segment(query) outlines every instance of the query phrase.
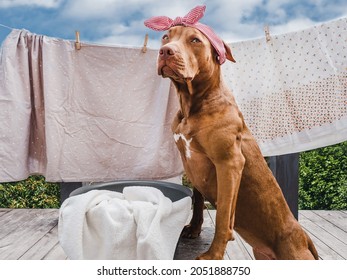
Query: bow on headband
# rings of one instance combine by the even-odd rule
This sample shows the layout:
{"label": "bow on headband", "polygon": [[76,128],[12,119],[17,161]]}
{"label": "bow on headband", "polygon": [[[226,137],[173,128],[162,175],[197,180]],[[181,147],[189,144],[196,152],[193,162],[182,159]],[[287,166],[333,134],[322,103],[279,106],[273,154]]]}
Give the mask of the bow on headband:
{"label": "bow on headband", "polygon": [[149,19],[144,22],[145,26],[156,31],[164,31],[169,29],[174,26],[181,25],[190,27],[194,27],[204,34],[210,42],[216,51],[218,55],[218,60],[220,64],[224,63],[226,59],[226,51],[224,46],[224,42],[219,38],[209,26],[203,24],[198,22],[203,16],[206,8],[206,6],[197,6],[190,11],[186,16],[182,17],[176,17],[173,21],[170,17],[162,16],[153,17]]}
{"label": "bow on headband", "polygon": [[187,15],[182,18],[183,17],[176,17],[175,21],[170,18],[165,16],[161,16],[153,17],[145,21],[144,23],[147,27],[157,31],[164,31],[174,26],[180,25],[189,26],[193,25],[199,21],[203,16],[206,8],[206,6],[198,6],[194,8],[187,14]]}

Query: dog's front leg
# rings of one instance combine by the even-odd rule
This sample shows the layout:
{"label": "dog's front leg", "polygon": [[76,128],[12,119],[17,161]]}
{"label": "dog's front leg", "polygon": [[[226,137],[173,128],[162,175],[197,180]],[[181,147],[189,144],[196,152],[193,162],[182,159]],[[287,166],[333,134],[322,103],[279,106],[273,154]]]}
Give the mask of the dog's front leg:
{"label": "dog's front leg", "polygon": [[194,187],[193,194],[193,202],[194,200],[193,207],[193,215],[189,225],[185,226],[182,232],[181,236],[187,238],[195,238],[199,236],[201,232],[201,229],[203,222],[204,198],[200,192],[195,188]]}
{"label": "dog's front leg", "polygon": [[207,252],[198,257],[198,259],[223,259],[226,246],[228,241],[233,239],[232,232],[237,199],[238,192],[245,160],[240,150],[236,149],[231,158],[229,159],[220,161],[215,164],[217,173],[217,199],[216,228],[214,238],[210,247]]}

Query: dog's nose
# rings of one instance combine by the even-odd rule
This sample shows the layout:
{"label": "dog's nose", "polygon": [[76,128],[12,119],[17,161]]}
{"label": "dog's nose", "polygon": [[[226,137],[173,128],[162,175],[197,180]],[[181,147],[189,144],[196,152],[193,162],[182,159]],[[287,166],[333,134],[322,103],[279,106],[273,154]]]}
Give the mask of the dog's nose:
{"label": "dog's nose", "polygon": [[164,59],[166,59],[174,55],[175,55],[176,51],[173,47],[174,46],[164,46],[160,48],[159,52],[159,56]]}

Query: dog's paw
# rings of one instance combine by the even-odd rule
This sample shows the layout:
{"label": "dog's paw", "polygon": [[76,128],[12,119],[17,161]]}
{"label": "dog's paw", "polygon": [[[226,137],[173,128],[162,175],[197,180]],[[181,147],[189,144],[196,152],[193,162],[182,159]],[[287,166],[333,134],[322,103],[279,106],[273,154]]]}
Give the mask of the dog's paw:
{"label": "dog's paw", "polygon": [[194,227],[191,225],[186,225],[182,231],[181,236],[181,237],[185,238],[194,239],[198,237],[200,235],[201,231],[201,227],[197,228],[198,227]]}

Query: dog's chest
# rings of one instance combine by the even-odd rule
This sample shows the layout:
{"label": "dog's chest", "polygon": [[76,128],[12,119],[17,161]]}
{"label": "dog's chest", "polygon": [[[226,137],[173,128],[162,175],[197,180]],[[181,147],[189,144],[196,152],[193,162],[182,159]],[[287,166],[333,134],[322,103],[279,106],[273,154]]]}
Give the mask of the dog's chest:
{"label": "dog's chest", "polygon": [[186,137],[183,133],[175,133],[174,135],[174,139],[182,155],[183,155],[187,158],[185,159],[191,159],[192,156],[191,143],[193,139],[192,137],[190,138]]}
{"label": "dog's chest", "polygon": [[198,154],[200,153],[200,149],[199,126],[194,118],[181,118],[177,117],[173,123],[172,129],[173,137],[177,147],[180,152],[182,159],[185,159],[186,161],[193,162]]}

